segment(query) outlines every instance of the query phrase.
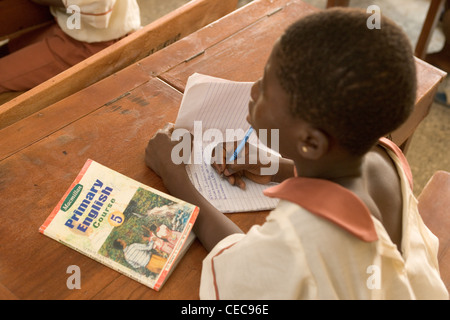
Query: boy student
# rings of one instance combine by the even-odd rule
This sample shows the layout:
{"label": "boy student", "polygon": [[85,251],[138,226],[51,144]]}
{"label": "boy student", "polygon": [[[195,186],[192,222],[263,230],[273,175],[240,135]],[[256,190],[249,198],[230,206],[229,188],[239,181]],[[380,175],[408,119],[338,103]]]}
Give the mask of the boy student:
{"label": "boy student", "polygon": [[[210,253],[203,262],[199,297],[208,299],[448,299],[448,293],[439,273],[437,257],[438,241],[421,220],[411,188],[411,176],[405,157],[392,142],[381,138],[394,130],[406,120],[413,107],[416,89],[415,65],[411,48],[406,35],[392,22],[383,17],[380,30],[370,30],[366,27],[367,13],[355,9],[333,9],[312,14],[292,25],[275,44],[261,79],[252,88],[247,119],[257,133],[260,129],[279,129],[279,152],[286,160],[281,161],[279,172],[273,177],[265,177],[266,181],[273,179],[284,182],[265,191],[268,196],[281,198],[279,205],[271,212],[262,226],[253,226],[246,235],[232,222],[208,203],[192,186],[182,165],[174,165],[170,158],[171,149],[177,142],[171,141],[169,125],[158,133],[148,143],[146,162],[163,180],[164,184],[173,195],[198,205],[201,210],[193,231]],[[220,174],[236,178],[249,173],[232,164],[219,164],[214,165]],[[258,175],[253,164],[249,176]],[[298,174],[295,178],[292,173],[294,166]]]}
{"label": "boy student", "polygon": [[132,32],[141,27],[140,11],[136,0],[32,0],[37,3],[50,6],[50,11],[55,18],[56,22],[43,30],[39,30],[11,40],[7,45],[7,54],[0,58],[0,93],[10,91],[24,91],[32,88],[105,48]]}

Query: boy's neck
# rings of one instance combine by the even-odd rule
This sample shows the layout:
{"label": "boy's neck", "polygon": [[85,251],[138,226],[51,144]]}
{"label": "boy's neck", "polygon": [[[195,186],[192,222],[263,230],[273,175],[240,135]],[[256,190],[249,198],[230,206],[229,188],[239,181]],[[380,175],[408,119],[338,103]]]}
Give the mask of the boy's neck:
{"label": "boy's neck", "polygon": [[363,165],[365,155],[356,157],[341,153],[337,153],[333,155],[330,154],[323,158],[318,160],[312,161],[305,160],[303,159],[295,161],[295,163],[299,177],[303,177],[321,179],[332,181],[345,187],[349,185],[353,180],[362,176],[362,163]]}

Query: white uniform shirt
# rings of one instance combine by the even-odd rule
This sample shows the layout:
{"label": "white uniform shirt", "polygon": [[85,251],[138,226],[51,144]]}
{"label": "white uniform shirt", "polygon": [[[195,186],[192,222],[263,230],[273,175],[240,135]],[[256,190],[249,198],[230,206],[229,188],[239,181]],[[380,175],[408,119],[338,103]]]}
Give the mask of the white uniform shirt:
{"label": "white uniform shirt", "polygon": [[279,205],[269,215],[263,226],[253,226],[248,233],[232,235],[220,241],[204,260],[200,288],[200,299],[449,299],[448,292],[440,277],[437,258],[438,240],[424,224],[417,209],[417,202],[413,195],[408,179],[410,175],[409,168],[405,171],[401,168],[406,162],[398,148],[390,146],[387,152],[396,163],[402,185],[403,213],[402,254],[398,251],[382,224],[372,216],[363,203],[353,193],[333,183],[317,179],[292,178],[266,193],[281,198]]}
{"label": "white uniform shirt", "polygon": [[61,29],[68,35],[76,40],[89,43],[98,42],[102,42],[120,38],[135,30],[139,29],[141,25],[139,7],[136,0],[63,0],[66,9],[62,8],[51,7],[51,11]]}

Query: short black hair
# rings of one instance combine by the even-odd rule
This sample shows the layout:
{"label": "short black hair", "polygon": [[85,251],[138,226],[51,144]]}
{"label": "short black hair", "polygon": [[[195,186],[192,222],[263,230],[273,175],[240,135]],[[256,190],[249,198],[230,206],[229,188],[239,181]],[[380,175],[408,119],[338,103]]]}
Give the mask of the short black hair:
{"label": "short black hair", "polygon": [[379,138],[388,134],[400,126],[409,116],[414,106],[416,91],[416,70],[411,44],[402,29],[382,15],[380,29],[369,29],[366,22],[371,15],[362,10],[351,8],[333,8],[314,13],[301,19],[288,28],[281,38],[277,56],[277,75],[281,85],[290,97],[292,114],[314,125],[336,139],[339,144],[355,155],[363,155],[376,143]]}

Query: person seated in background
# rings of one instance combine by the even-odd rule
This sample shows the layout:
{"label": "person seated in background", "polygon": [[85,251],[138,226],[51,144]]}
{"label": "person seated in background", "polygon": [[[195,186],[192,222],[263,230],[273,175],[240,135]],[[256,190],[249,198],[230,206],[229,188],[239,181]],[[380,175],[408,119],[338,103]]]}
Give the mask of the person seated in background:
{"label": "person seated in background", "polygon": [[136,0],[31,0],[36,3],[49,6],[49,10],[55,18],[55,22],[49,26],[29,33],[9,41],[7,45],[7,52],[0,59],[0,93],[12,91],[26,91],[45,81],[107,47],[141,27],[140,10]]}

